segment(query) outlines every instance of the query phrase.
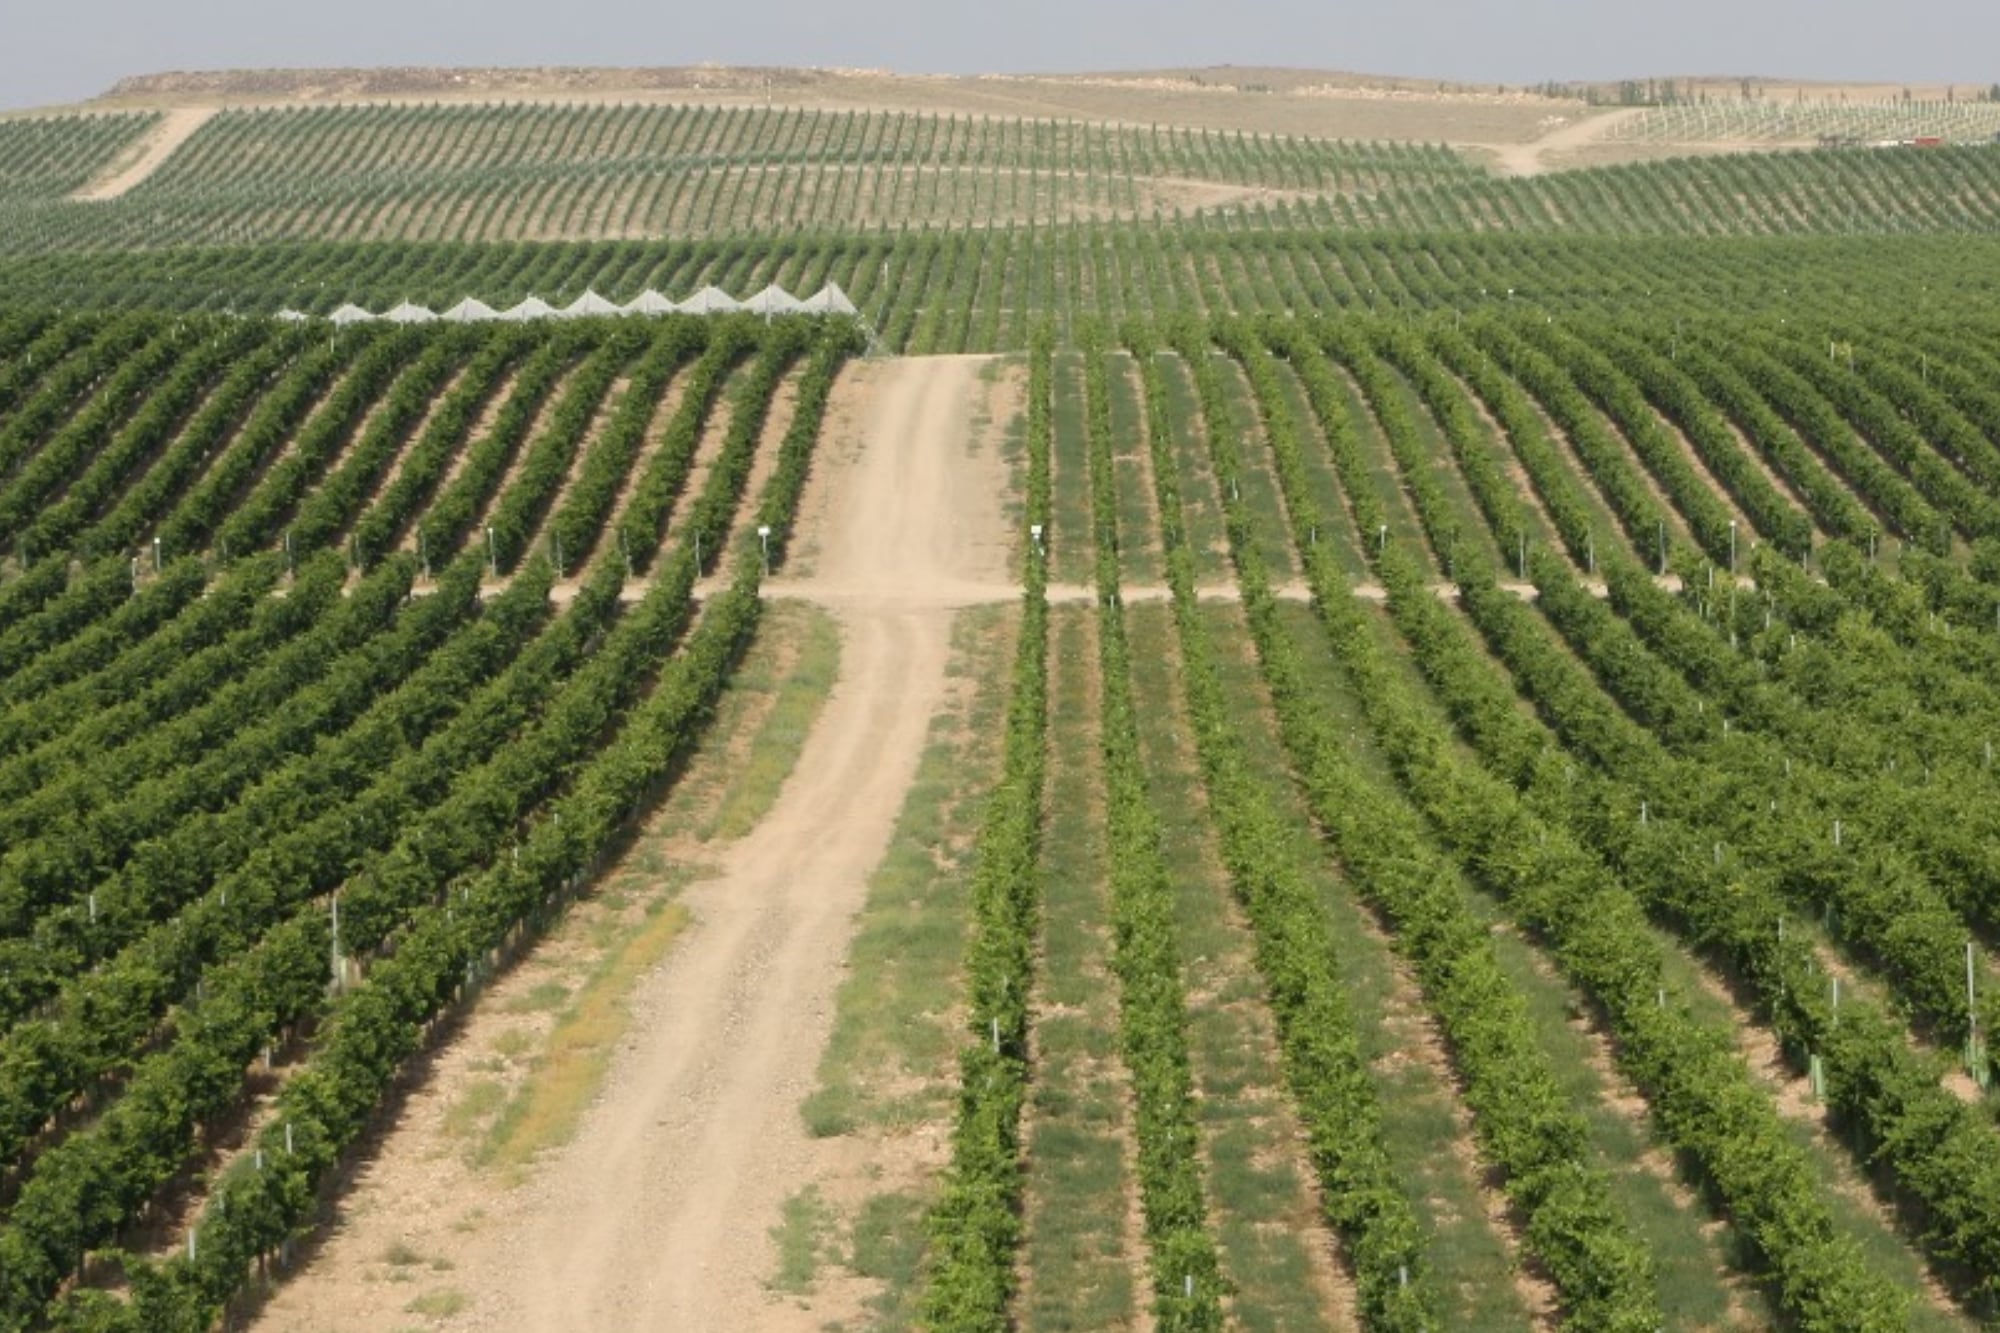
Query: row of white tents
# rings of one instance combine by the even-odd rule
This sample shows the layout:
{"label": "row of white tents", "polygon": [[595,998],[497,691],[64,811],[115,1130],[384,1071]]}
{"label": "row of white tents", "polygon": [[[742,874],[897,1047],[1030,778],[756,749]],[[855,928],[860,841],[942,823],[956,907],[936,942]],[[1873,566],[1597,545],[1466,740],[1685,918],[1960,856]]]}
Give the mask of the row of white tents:
{"label": "row of white tents", "polygon": [[[769,317],[780,315],[858,316],[858,309],[838,285],[829,283],[811,297],[800,299],[774,284],[741,302],[715,286],[705,287],[684,301],[674,302],[650,288],[625,304],[613,303],[591,289],[561,308],[532,295],[510,308],[498,309],[470,296],[442,312],[406,301],[378,315],[356,304],[344,304],[325,317],[336,326],[378,321],[398,324],[507,322],[613,316],[744,313]],[[302,312],[288,309],[278,312],[277,319],[294,322],[313,318]]]}

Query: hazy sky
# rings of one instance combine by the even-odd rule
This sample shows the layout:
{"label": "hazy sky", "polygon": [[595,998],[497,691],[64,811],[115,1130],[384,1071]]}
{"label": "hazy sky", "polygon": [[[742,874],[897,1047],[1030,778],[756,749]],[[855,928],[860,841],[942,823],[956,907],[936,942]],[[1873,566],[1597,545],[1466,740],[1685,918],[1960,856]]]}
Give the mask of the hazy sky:
{"label": "hazy sky", "polygon": [[1231,63],[1278,64],[1486,82],[1700,73],[1989,84],[2000,79],[2000,5],[1993,0],[1948,0],[1894,7],[1851,0],[1649,0],[1639,5],[1590,0],[1066,0],[714,0],[641,6],[598,0],[127,0],[6,1],[0,5],[0,107],[37,105],[89,97],[123,75],[161,70],[275,66],[573,64],[669,65],[699,62],[881,66],[908,72],[1034,72]]}

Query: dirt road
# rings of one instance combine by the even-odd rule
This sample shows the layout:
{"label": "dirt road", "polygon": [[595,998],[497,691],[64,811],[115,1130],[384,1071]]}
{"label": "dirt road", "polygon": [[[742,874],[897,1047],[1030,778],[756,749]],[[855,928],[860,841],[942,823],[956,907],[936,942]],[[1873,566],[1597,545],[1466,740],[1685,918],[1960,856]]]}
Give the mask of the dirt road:
{"label": "dirt road", "polygon": [[142,140],[133,156],[116,164],[112,172],[77,191],[72,197],[84,201],[108,200],[120,197],[149,177],[180,147],[218,112],[214,107],[185,107],[167,110],[158,125]]}
{"label": "dirt road", "polygon": [[811,598],[817,585],[840,591],[826,602],[843,626],[839,678],[774,807],[761,825],[719,855],[719,873],[682,893],[693,923],[632,996],[633,1019],[598,1100],[570,1144],[541,1161],[526,1181],[497,1199],[489,1182],[448,1183],[461,1168],[441,1163],[435,1133],[398,1126],[373,1157],[364,1187],[345,1200],[328,1250],[284,1288],[259,1325],[268,1329],[361,1330],[380,1317],[382,1294],[357,1286],[433,1198],[446,1193],[457,1212],[483,1199],[481,1226],[458,1233],[432,1221],[420,1244],[462,1298],[442,1327],[515,1330],[726,1330],[816,1328],[820,1320],[766,1292],[778,1262],[769,1236],[787,1198],[828,1170],[837,1144],[809,1139],[800,1113],[831,1031],[836,995],[870,876],[884,856],[936,711],[945,698],[953,613],[967,587],[1006,588],[1007,546],[1000,506],[1008,483],[997,446],[974,428],[983,358],[925,358],[859,365],[839,391],[852,410],[833,412],[804,510],[817,553],[812,577],[786,581],[785,595]]}
{"label": "dirt road", "polygon": [[774,1267],[768,1236],[785,1199],[811,1177],[813,1151],[799,1114],[832,1024],[834,995],[869,875],[882,858],[946,681],[950,620],[942,589],[1005,575],[998,464],[969,466],[967,439],[979,363],[967,358],[896,362],[881,372],[858,455],[833,458],[817,576],[838,587],[872,590],[836,605],[844,630],[840,679],[772,814],[725,857],[722,874],[687,895],[696,925],[635,1005],[639,1050],[617,1071],[572,1148],[546,1166],[537,1207],[498,1244],[514,1256],[494,1307],[507,1326],[530,1330],[759,1328],[786,1316],[762,1288]]}
{"label": "dirt road", "polygon": [[1526,143],[1487,146],[1495,155],[1500,175],[1533,176],[1554,169],[1559,155],[1573,152],[1603,141],[1618,124],[1638,114],[1638,108],[1626,108],[1615,111],[1585,116]]}

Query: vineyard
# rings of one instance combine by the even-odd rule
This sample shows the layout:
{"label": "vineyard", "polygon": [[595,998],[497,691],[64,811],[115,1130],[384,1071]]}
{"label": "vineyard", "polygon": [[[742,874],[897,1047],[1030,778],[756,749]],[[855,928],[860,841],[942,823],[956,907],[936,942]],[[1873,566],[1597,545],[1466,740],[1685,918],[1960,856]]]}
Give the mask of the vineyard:
{"label": "vineyard", "polygon": [[[1885,573],[1878,532],[1889,490],[1969,475],[1970,459],[1902,431],[1909,455],[1839,455],[1863,431],[1954,408],[1916,372],[1823,370],[1811,351],[1737,333],[1704,344],[1539,321],[1468,326],[1268,322],[1089,329],[1077,353],[1039,352],[1029,440],[1048,453],[1049,567],[1096,583],[1094,627],[1057,610],[1054,633],[1099,642],[1101,757],[1061,742],[1054,762],[1094,769],[1105,793],[1123,1049],[1134,1079],[1148,1295],[1126,1294],[1170,1328],[1278,1319],[1281,1295],[1214,1240],[1231,1232],[1220,1124],[1204,1192],[1199,1154],[1147,1159],[1147,1144],[1201,1143],[1199,1126],[1148,1126],[1148,1082],[1224,1077],[1188,1054],[1190,967],[1171,954],[1127,962],[1125,944],[1193,928],[1171,899],[1121,901],[1120,868],[1152,883],[1175,779],[1120,776],[1136,734],[1129,635],[1179,666],[1151,669],[1147,697],[1185,711],[1218,862],[1202,889],[1231,895],[1274,1022],[1284,1087],[1299,1110],[1325,1221],[1340,1237],[1367,1327],[1509,1326],[1547,1300],[1582,1328],[1696,1327],[1774,1319],[1823,1328],[1948,1327],[1992,1316],[1994,1148],[1985,1039],[1995,1017],[1984,908],[1992,752],[1972,712],[2000,613],[2000,592],[1947,557],[1972,534],[1947,518],[1902,543],[1901,577]],[[1444,1076],[1469,1107],[1505,1258],[1443,1243],[1454,1223],[1393,1128],[1417,1113],[1369,1051],[1376,998],[1341,990],[1349,947],[1405,978],[1449,1058]],[[987,1141],[968,1100],[944,1236],[952,1259],[932,1297],[941,1323],[1003,1321],[1016,1246],[1039,1274],[1037,1199],[1059,1188]],[[1755,1291],[1663,1270],[1698,1220],[1651,1196],[1648,1155],[1681,1161],[1759,1276]],[[1535,1024],[1552,987],[1593,1017],[1588,1079],[1558,1065],[1564,1044]],[[996,974],[983,989],[1013,1046],[1014,1114],[1035,1040]],[[1018,690],[1062,696],[1086,660],[1062,653],[1052,683],[1039,656],[1022,663]],[[1481,1286],[1517,1265],[1548,1286],[1500,1309]],[[1329,890],[1375,928],[1328,935]],[[1025,1237],[1001,1225],[994,1194],[1028,1200]],[[989,1082],[983,1050],[965,1066],[967,1092]],[[1001,915],[982,929],[1019,935],[1028,923]],[[1170,993],[1135,1010],[1139,981]],[[1044,1135],[1031,1099],[1020,1141]],[[1152,479],[1132,495],[1117,462]],[[1833,503],[1858,526],[1831,536]],[[1605,1106],[1636,1096],[1650,1118]],[[1320,829],[1324,850],[1286,826]]]}
{"label": "vineyard", "polygon": [[148,115],[92,115],[21,119],[0,123],[0,197],[8,200],[60,198],[82,187],[109,166],[118,154],[140,139],[158,118]]}
{"label": "vineyard", "polygon": [[[544,106],[344,108],[225,112],[213,118],[154,175],[112,205],[23,209],[1,224],[13,246],[38,248],[44,234],[64,247],[112,248],[300,239],[493,241],[708,235],[792,230],[805,221],[854,228],[912,224],[990,226],[1071,218],[1148,216],[1270,196],[1368,198],[1385,191],[1474,181],[1479,169],[1447,149],[1043,121],[871,112],[775,111],[685,107]],[[0,153],[31,131],[0,124]]]}
{"label": "vineyard", "polygon": [[[225,111],[210,118],[156,170],[119,199],[81,202],[62,197],[149,122],[142,116],[0,121],[0,252],[118,251],[308,241],[480,243],[790,234],[836,228],[863,237],[918,227],[982,231],[1096,221],[1269,230],[1734,235],[1991,231],[2000,205],[2000,153],[1966,146],[1911,153],[1822,153],[1691,158],[1499,181],[1444,146],[915,113],[535,104],[510,106],[404,106]],[[1760,136],[1756,125],[1709,124],[1701,107],[1647,112],[1610,133],[1645,143],[1667,134]],[[40,174],[58,153],[67,177]]]}
{"label": "vineyard", "polygon": [[1813,144],[1826,137],[1865,143],[1897,142],[1919,138],[1937,138],[1959,143],[1988,143],[2000,129],[2000,104],[1982,101],[1964,102],[1912,101],[1889,104],[1800,99],[1791,101],[1771,100],[1652,107],[1612,128],[1609,137],[1620,140],[1700,143],[1719,139],[1759,143]]}
{"label": "vineyard", "polygon": [[1707,322],[1726,312],[1759,317],[1782,330],[1801,320],[1823,321],[1856,346],[1900,338],[1899,321],[1940,317],[1982,324],[2000,287],[2000,242],[1984,236],[1909,237],[1892,244],[1836,236],[1787,241],[1435,236],[1128,228],[1105,226],[873,235],[810,232],[767,244],[748,240],[526,246],[304,246],[0,260],[0,290],[24,307],[135,311],[308,311],[325,316],[346,303],[381,312],[407,300],[443,311],[469,296],[501,309],[533,296],[563,307],[590,291],[621,305],[650,289],[682,298],[710,285],[743,296],[770,285],[805,294],[832,282],[850,296],[887,349],[916,356],[1017,350],[1045,320],[1070,339],[1080,318],[1368,310],[1404,315],[1583,311]]}
{"label": "vineyard", "polygon": [[[531,103],[222,110],[117,200],[66,198],[139,150],[156,117],[94,114],[0,122],[0,1327],[89,1331],[363,1327],[387,1310],[439,1328],[619,1321],[752,1327],[1956,1330],[2000,1326],[2000,767],[1999,149],[1747,154],[1501,179],[1449,148],[935,113]],[[455,1055],[534,1084],[555,1057],[479,1043],[550,951],[623,956],[601,910],[640,882],[691,921],[602,1035],[574,1132],[495,1184],[449,1126],[513,1123],[452,1082]],[[507,323],[330,322],[336,308],[759,289],[846,291],[859,316],[588,316]],[[1613,131],[1643,141],[1876,131],[1805,106],[1649,109]],[[748,697],[805,687],[803,606],[840,646],[821,715],[763,721]],[[773,793],[712,849],[654,835],[763,767]],[[404,1190],[508,1201],[424,1222]],[[580,1188],[616,1215],[563,1212]]]}

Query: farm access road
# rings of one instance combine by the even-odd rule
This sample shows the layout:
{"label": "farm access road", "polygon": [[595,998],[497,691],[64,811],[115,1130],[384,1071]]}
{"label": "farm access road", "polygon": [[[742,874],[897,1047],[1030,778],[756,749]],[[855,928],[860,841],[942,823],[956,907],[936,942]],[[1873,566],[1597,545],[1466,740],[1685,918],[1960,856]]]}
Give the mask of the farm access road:
{"label": "farm access road", "polygon": [[[1007,548],[998,504],[1007,486],[996,454],[970,450],[980,358],[918,358],[863,369],[878,374],[858,453],[831,439],[815,579],[875,594],[837,602],[843,637],[839,679],[777,803],[763,822],[725,854],[718,874],[687,893],[695,925],[635,1000],[637,1050],[621,1062],[574,1144],[543,1168],[539,1205],[498,1241],[513,1256],[493,1293],[510,1326],[529,1330],[766,1328],[790,1315],[763,1287],[776,1266],[768,1234],[787,1198],[815,1177],[815,1146],[799,1114],[832,1027],[835,995],[870,875],[882,859],[947,683],[953,589],[967,581],[1004,581]],[[811,579],[793,583],[792,594],[810,598]]]}
{"label": "farm access road", "polygon": [[[870,878],[884,857],[936,713],[947,699],[952,628],[966,588],[1008,588],[1010,544],[1000,506],[1009,486],[994,431],[980,422],[986,357],[932,357],[852,364],[837,387],[803,508],[799,547],[811,572],[784,579],[783,596],[812,600],[816,584],[838,591],[823,602],[842,629],[838,678],[771,811],[757,827],[718,853],[714,873],[680,892],[691,920],[662,962],[630,994],[632,1018],[597,1099],[568,1145],[549,1152],[510,1190],[464,1166],[432,1103],[449,1103],[450,1088],[425,1086],[370,1155],[316,1255],[274,1294],[254,1326],[270,1333],[377,1330],[421,1288],[383,1284],[383,1255],[411,1248],[437,1271],[404,1270],[427,1284],[449,1283],[456,1304],[432,1327],[513,1330],[809,1330],[827,1319],[766,1289],[778,1263],[771,1233],[791,1195],[846,1168],[843,1142],[809,1137],[800,1105],[814,1087]],[[433,1064],[440,1072],[466,1063],[448,1048]],[[475,1044],[478,1016],[452,1046]],[[477,1226],[449,1225],[477,1204]]]}

